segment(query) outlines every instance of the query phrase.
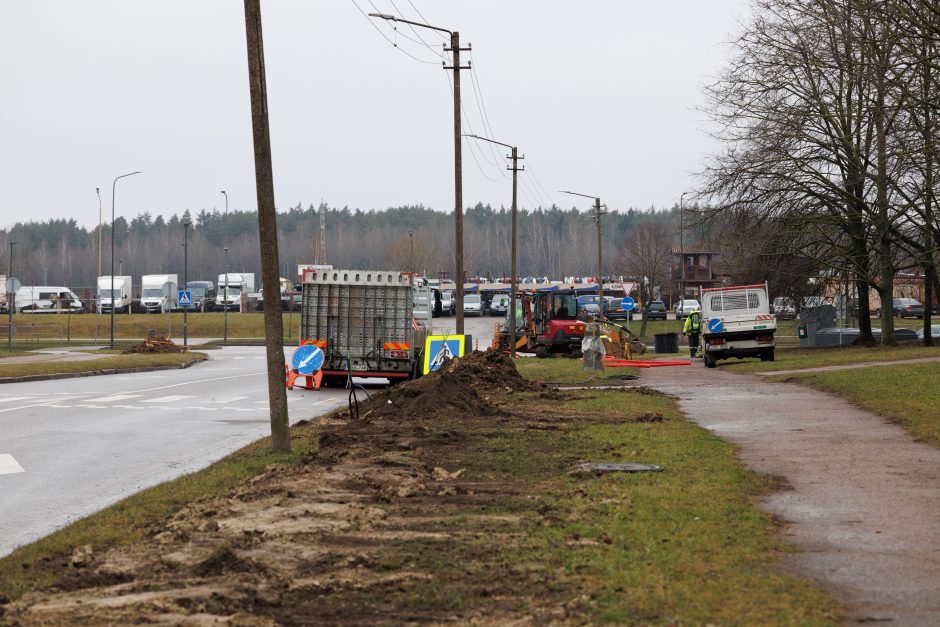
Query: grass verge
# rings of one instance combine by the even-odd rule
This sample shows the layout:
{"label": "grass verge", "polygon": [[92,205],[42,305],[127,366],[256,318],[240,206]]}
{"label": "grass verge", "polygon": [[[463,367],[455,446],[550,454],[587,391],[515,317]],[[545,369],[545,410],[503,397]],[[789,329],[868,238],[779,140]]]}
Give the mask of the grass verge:
{"label": "grass verge", "polygon": [[50,375],[59,374],[93,372],[116,369],[129,369],[147,367],[176,366],[202,361],[208,358],[205,354],[194,352],[179,354],[149,354],[115,355],[92,360],[5,364],[0,364],[0,377],[16,377],[36,375]]}
{"label": "grass verge", "polygon": [[927,347],[912,345],[886,346],[864,347],[854,346],[806,349],[777,349],[774,362],[762,362],[756,359],[718,361],[718,367],[726,369],[731,372],[749,373],[760,372],[767,372],[881,361],[898,361],[915,358],[940,357],[940,347]]}
{"label": "grass verge", "polygon": [[[834,623],[839,619],[837,605],[808,582],[779,573],[778,558],[785,551],[772,520],[752,505],[769,485],[737,464],[733,447],[683,419],[673,399],[639,389],[609,391],[584,390],[568,393],[519,392],[489,399],[499,403],[499,412],[478,416],[469,409],[442,413],[422,424],[409,413],[406,421],[346,422],[332,428],[324,448],[336,455],[318,464],[305,457],[321,439],[309,425],[293,429],[294,454],[285,457],[271,456],[264,441],[254,444],[203,471],[150,489],[0,560],[0,592],[16,597],[35,587],[53,584],[76,546],[147,542],[159,552],[160,544],[149,536],[165,528],[161,521],[192,499],[230,494],[238,483],[273,461],[296,465],[296,470],[277,474],[318,486],[326,475],[344,472],[343,458],[357,447],[387,447],[379,462],[360,480],[349,479],[340,485],[361,495],[350,500],[381,507],[390,526],[339,528],[335,533],[316,526],[323,516],[311,516],[311,532],[292,535],[292,552],[317,558],[300,564],[296,581],[275,605],[256,605],[250,610],[287,622],[470,622],[471,617],[494,623],[535,616],[534,622],[662,624],[703,624]],[[460,479],[437,484],[423,496],[389,496],[382,483],[382,468],[407,467],[413,457],[422,468],[459,468]],[[588,475],[570,473],[580,461],[657,463],[665,468],[663,473]],[[259,484],[261,493],[288,500],[292,489],[302,490],[288,478],[285,484]],[[246,495],[238,503],[258,502],[258,516],[267,511],[264,499]],[[389,584],[366,583],[379,575]],[[406,383],[399,401],[410,399]],[[189,571],[171,572],[175,580]]]}
{"label": "grass verge", "polygon": [[874,413],[885,417],[903,426],[915,439],[940,447],[940,388],[936,385],[940,377],[940,363],[923,363],[879,368],[875,367],[825,372],[779,375],[775,380],[793,381],[836,394]]}

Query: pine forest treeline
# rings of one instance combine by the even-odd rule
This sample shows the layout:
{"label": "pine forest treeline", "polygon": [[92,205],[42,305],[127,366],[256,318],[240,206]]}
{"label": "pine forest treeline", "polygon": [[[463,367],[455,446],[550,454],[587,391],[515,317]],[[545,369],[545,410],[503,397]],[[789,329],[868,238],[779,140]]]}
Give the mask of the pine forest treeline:
{"label": "pine forest treeline", "polygon": [[[183,222],[189,222],[188,278],[214,280],[225,271],[223,249],[227,247],[228,271],[261,273],[256,213],[248,211],[201,211],[192,215],[189,211],[166,218],[145,211],[130,220],[118,217],[114,223],[115,273],[133,276],[136,284],[142,274],[176,273],[183,279]],[[436,277],[442,271],[453,277],[454,215],[414,205],[375,211],[330,208],[323,205],[326,233],[325,261],[337,267],[410,269],[413,251],[415,269]],[[0,233],[0,272],[6,272],[9,262],[9,242],[15,242],[14,273],[23,284],[65,285],[76,288],[92,287],[99,272],[98,228],[85,229],[72,219],[55,219],[47,221],[18,223]],[[586,211],[553,207],[519,212],[519,276],[593,276],[596,271],[596,230]],[[511,211],[480,204],[465,211],[465,265],[468,276],[509,276],[510,268]],[[278,216],[281,275],[294,279],[297,264],[317,262],[321,208],[299,204]],[[654,223],[671,230],[676,221],[675,210],[612,211],[604,217],[604,271],[608,274],[625,274],[623,246],[631,232],[639,226]],[[101,275],[109,274],[111,226],[102,227]]]}

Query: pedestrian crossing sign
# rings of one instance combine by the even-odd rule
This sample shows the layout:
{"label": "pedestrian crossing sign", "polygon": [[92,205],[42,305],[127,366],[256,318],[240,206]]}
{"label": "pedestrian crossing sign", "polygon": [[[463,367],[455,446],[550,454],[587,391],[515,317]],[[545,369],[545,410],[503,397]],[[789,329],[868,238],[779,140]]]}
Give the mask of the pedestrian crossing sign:
{"label": "pedestrian crossing sign", "polygon": [[178,302],[180,306],[192,306],[191,290],[179,290],[178,293]]}
{"label": "pedestrian crossing sign", "polygon": [[456,359],[463,356],[465,348],[465,335],[452,335],[450,336],[427,336],[425,346],[423,372],[425,374],[439,369],[446,358]]}

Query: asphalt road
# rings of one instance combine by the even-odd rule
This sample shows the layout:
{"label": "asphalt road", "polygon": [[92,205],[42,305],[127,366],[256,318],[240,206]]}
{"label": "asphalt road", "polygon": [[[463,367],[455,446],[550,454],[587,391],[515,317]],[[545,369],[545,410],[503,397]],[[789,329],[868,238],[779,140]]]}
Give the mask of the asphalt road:
{"label": "asphalt road", "polygon": [[[199,469],[241,447],[270,433],[263,347],[232,347],[209,352],[211,360],[187,369],[0,385],[0,556],[144,488]],[[296,388],[288,393],[291,423],[317,415],[346,403],[346,390],[305,391]]]}

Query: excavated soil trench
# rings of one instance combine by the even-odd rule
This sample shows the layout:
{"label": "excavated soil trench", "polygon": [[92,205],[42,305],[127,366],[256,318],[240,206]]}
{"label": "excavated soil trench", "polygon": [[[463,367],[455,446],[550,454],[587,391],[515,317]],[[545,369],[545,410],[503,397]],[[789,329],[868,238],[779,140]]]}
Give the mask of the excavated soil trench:
{"label": "excavated soil trench", "polygon": [[691,367],[653,369],[642,376],[644,384],[678,397],[685,416],[740,447],[740,458],[750,469],[781,478],[788,489],[768,497],[763,508],[787,522],[786,539],[801,549],[786,559],[797,574],[812,577],[846,604],[848,619],[853,622],[889,622],[893,625],[940,625],[940,450],[912,440],[901,428],[834,396],[805,387],[707,369],[697,364]]}

